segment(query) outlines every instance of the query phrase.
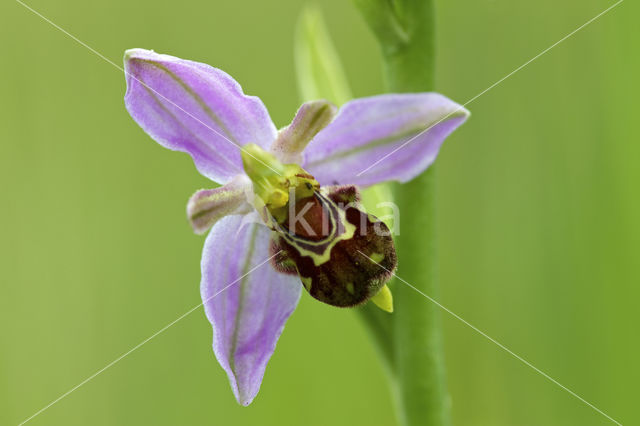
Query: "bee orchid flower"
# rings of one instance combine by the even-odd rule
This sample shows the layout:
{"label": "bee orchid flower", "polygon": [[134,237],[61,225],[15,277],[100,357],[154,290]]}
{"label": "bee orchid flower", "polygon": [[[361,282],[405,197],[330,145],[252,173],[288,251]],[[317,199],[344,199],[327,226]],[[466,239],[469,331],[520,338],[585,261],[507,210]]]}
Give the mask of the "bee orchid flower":
{"label": "bee orchid flower", "polygon": [[[243,405],[250,404],[258,392],[268,362],[286,322],[296,308],[303,287],[317,300],[339,307],[357,306],[370,300],[391,312],[391,296],[386,284],[397,263],[392,239],[385,225],[360,207],[358,189],[387,181],[407,182],[432,165],[445,138],[467,119],[468,111],[438,93],[390,94],[352,100],[339,108],[323,100],[303,103],[290,125],[277,130],[260,98],[244,94],[239,84],[228,74],[208,65],[138,48],[125,52],[126,95],[125,106],[132,117],[148,135],[165,148],[190,154],[199,173],[222,186],[197,191],[187,203],[187,217],[196,233],[208,232],[201,258],[201,293],[206,315],[213,328],[213,351],[227,374],[236,399]],[[376,262],[367,262],[358,251]]]}

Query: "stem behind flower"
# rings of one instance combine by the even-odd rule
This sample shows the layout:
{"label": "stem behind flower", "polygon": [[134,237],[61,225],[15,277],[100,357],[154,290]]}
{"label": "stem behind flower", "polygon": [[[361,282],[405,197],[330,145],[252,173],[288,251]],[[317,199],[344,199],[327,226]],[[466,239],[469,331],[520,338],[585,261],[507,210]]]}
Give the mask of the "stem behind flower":
{"label": "stem behind flower", "polygon": [[[446,386],[442,338],[437,307],[427,302],[412,289],[397,280],[393,288],[395,311],[392,317],[393,370],[395,377],[393,383],[400,422],[405,426],[446,426],[450,424],[450,404]],[[434,89],[435,51],[434,7],[431,0],[354,0],[381,44],[387,87],[390,92],[421,92],[430,91]],[[399,260],[398,275],[421,291],[433,297],[437,297],[434,189],[435,191],[435,172],[433,166],[424,173],[409,183],[393,186],[396,202],[402,214],[402,227],[404,231],[395,240]]]}
{"label": "stem behind flower", "polygon": [[[445,383],[445,374],[441,335],[437,308],[403,283],[396,280],[391,283],[395,308],[393,314],[385,313],[370,303],[358,309],[386,368],[400,423],[404,426],[446,426],[450,425],[448,396]],[[434,90],[434,22],[432,0],[354,0],[379,42],[382,50],[387,87],[390,92],[424,92]],[[394,186],[394,194],[402,215],[402,233],[395,239],[399,262],[398,274],[421,291],[437,298],[434,204],[435,173],[433,167],[409,183]],[[296,48],[296,68],[303,100],[325,98],[340,104],[350,99],[350,92],[340,64],[318,10],[312,8],[304,13],[299,24]],[[371,188],[369,197],[374,201],[376,190]],[[377,212],[367,204],[367,210],[372,213]]]}

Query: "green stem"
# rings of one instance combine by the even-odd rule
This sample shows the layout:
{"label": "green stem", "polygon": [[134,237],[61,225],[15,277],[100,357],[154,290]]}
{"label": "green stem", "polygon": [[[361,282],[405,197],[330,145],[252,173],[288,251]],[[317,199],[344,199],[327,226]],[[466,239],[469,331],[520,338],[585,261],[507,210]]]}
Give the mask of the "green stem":
{"label": "green stem", "polygon": [[[450,424],[450,403],[446,387],[443,349],[438,308],[406,284],[397,279],[393,285],[394,305],[391,338],[393,349],[392,357],[394,378],[393,382],[400,423],[404,426],[446,426]],[[381,45],[387,85],[390,92],[424,92],[434,90],[434,59],[435,55],[434,30],[434,13],[432,0],[355,0]],[[433,297],[438,297],[436,277],[436,245],[434,205],[435,173],[433,167],[409,183],[394,186],[394,195],[400,211],[400,234],[395,241],[399,259],[398,276],[422,292]],[[402,31],[397,31],[398,24]]]}
{"label": "green stem", "polygon": [[[408,426],[445,426],[450,424],[449,399],[446,387],[444,359],[438,307],[427,300],[413,289],[398,280],[393,290],[396,306],[394,321],[394,340],[398,405],[401,423]],[[437,297],[436,264],[435,205],[434,201],[435,181],[435,171],[432,167],[420,176],[404,185],[395,185],[394,192],[401,215],[401,231],[396,241],[399,263],[398,275],[419,290],[433,297]],[[401,23],[403,21],[409,35],[409,41],[402,48],[384,54],[388,87],[391,92],[420,92],[434,90],[435,55],[433,3],[429,0],[407,0],[398,4]]]}
{"label": "green stem", "polygon": [[388,318],[391,314],[384,312],[372,303],[368,303],[358,308],[358,311],[379,355],[386,372],[389,380],[395,381],[395,371],[393,336],[393,324],[392,319]]}
{"label": "green stem", "polygon": [[[397,279],[393,290],[395,307],[393,337],[398,406],[401,424],[408,426],[445,426],[450,423],[448,394],[446,389],[444,361],[438,307],[401,281]],[[396,241],[399,263],[398,274],[402,279],[429,296],[437,298],[434,208],[433,193],[435,181],[435,174],[432,168],[410,183],[396,186],[396,198],[401,214],[401,232]]]}

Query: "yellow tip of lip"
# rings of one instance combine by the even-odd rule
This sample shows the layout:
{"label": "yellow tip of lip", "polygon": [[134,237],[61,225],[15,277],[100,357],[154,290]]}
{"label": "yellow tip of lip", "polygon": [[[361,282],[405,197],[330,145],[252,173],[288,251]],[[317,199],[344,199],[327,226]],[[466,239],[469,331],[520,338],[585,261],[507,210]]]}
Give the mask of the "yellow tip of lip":
{"label": "yellow tip of lip", "polygon": [[381,309],[389,313],[393,313],[393,299],[392,294],[390,290],[387,285],[384,285],[377,294],[372,297],[371,300],[373,303]]}

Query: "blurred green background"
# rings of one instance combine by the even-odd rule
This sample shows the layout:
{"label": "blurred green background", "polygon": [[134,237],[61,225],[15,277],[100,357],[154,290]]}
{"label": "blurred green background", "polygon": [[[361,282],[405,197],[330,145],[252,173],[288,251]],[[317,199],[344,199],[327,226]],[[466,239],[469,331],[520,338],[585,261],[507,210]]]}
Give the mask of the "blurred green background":
{"label": "blurred green background", "polygon": [[[625,425],[640,423],[637,404],[640,375],[639,311],[640,281],[640,137],[636,99],[640,92],[638,3],[627,1],[469,105],[473,118],[447,141],[438,160],[438,213],[441,302]],[[185,218],[185,203],[192,191],[208,185],[186,156],[166,151],[151,141],[126,113],[122,100],[125,87],[122,73],[12,0],[0,4],[2,46],[0,76],[0,232],[0,424],[17,424],[200,302],[199,267],[202,238],[193,235]],[[31,421],[34,425],[394,425],[394,416],[383,372],[356,314],[324,306],[304,295],[267,370],[262,389],[252,406],[243,409],[234,401],[226,377],[212,355],[210,327],[201,310],[196,311]],[[28,4],[118,64],[126,48],[143,47],[211,64],[232,73],[248,93],[262,97],[278,126],[288,123],[299,103],[293,67],[293,34],[303,3],[295,1],[127,1],[29,0]],[[558,1],[438,1],[438,90],[461,104],[606,8],[612,0]],[[455,425],[606,425],[609,421],[447,314],[443,314],[447,365]],[[321,4],[356,97],[383,91],[379,52],[373,39],[350,2],[333,0]]]}

